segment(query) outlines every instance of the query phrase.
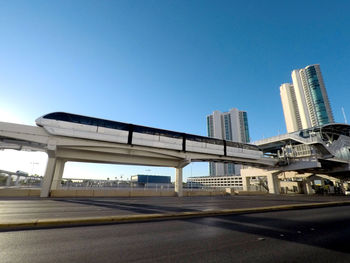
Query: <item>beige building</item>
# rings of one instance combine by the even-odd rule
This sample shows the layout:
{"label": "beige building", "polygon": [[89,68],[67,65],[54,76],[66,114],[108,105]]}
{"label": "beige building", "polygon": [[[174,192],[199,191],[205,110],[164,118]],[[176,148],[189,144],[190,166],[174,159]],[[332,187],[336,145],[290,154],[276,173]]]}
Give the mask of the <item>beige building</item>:
{"label": "beige building", "polygon": [[204,176],[200,177],[189,177],[187,180],[187,184],[198,187],[203,188],[230,188],[239,189],[239,190],[243,189],[242,178],[241,176]]}
{"label": "beige building", "polygon": [[331,108],[319,64],[313,64],[315,65],[310,65],[302,69],[293,70],[291,75],[293,83],[285,83],[280,86],[280,93],[287,130],[288,133],[334,122],[333,114]]}

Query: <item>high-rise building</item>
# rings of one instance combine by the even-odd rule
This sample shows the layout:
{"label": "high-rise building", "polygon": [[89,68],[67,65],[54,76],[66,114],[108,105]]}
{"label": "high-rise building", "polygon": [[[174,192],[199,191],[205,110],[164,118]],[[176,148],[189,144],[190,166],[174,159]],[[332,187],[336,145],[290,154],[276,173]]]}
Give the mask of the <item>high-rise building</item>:
{"label": "high-rise building", "polygon": [[289,83],[285,83],[280,86],[280,92],[283,109],[287,130],[287,133],[335,122],[334,120],[327,93],[319,65],[315,64],[316,65],[310,65],[302,69],[293,70],[291,75],[292,77],[293,84]]}
{"label": "high-rise building", "polygon": [[[207,116],[207,122],[208,136],[210,137],[232,141],[248,143],[250,141],[248,123],[247,113],[244,111],[240,111],[234,108],[229,111],[223,113],[219,111],[214,111],[213,114]],[[210,176],[219,176],[238,175],[240,172],[241,165],[217,163],[209,163]]]}

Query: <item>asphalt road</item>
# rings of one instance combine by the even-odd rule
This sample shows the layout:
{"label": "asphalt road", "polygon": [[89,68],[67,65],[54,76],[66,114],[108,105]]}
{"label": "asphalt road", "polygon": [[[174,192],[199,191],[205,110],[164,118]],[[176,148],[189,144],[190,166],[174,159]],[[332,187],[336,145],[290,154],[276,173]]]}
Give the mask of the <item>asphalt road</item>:
{"label": "asphalt road", "polygon": [[280,205],[301,204],[334,201],[350,200],[350,196],[314,196],[298,195],[294,196],[274,195],[264,195],[260,196],[238,196],[186,197],[182,198],[172,197],[112,198],[75,198],[53,199],[18,199],[0,199],[0,222],[8,222],[19,221],[29,219],[40,219],[55,218],[97,216],[126,215],[144,214],[204,211],[227,209],[247,208]]}
{"label": "asphalt road", "polygon": [[200,218],[192,219],[110,225],[32,230],[0,232],[0,259],[1,263],[30,262],[137,262],[285,262],[350,262],[350,206],[273,212],[232,216]]}

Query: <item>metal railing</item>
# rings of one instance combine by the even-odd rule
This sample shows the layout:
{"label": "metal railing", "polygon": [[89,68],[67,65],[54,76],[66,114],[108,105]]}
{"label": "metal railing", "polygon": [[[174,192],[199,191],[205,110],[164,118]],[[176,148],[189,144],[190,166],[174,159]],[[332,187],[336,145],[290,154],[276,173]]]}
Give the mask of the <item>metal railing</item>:
{"label": "metal railing", "polygon": [[322,140],[318,134],[310,135],[310,136],[305,138],[298,135],[297,134],[289,133],[290,134],[285,134],[272,137],[255,141],[255,142],[252,143],[256,145],[259,145],[257,146],[266,144],[283,140],[291,139],[307,144],[319,142],[320,144],[322,141]]}

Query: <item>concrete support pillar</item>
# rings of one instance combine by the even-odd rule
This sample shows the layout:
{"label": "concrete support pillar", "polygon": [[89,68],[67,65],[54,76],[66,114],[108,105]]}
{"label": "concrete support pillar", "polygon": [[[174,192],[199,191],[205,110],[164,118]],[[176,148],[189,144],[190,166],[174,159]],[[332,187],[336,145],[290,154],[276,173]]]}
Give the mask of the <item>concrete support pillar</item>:
{"label": "concrete support pillar", "polygon": [[15,181],[15,186],[18,186],[19,181],[20,177],[21,176],[17,175],[16,182]]}
{"label": "concrete support pillar", "polygon": [[314,192],[312,188],[311,183],[309,179],[307,179],[303,181],[304,187],[304,193],[308,195],[310,195],[314,193]]}
{"label": "concrete support pillar", "polygon": [[41,190],[40,197],[49,197],[53,179],[54,174],[57,160],[55,157],[51,157],[49,156],[46,168],[45,174],[43,179],[42,184]]}
{"label": "concrete support pillar", "polygon": [[179,198],[183,196],[183,169],[181,168],[176,168],[175,183],[175,192]]}
{"label": "concrete support pillar", "polygon": [[320,178],[322,188],[323,187],[325,186],[325,182],[324,178]]}
{"label": "concrete support pillar", "polygon": [[10,186],[11,185],[12,177],[9,173],[6,181],[6,186]]}
{"label": "concrete support pillar", "polygon": [[271,173],[267,175],[267,179],[269,191],[270,194],[279,194],[280,192],[280,187],[279,183],[278,174],[274,173]]}
{"label": "concrete support pillar", "polygon": [[242,176],[243,191],[249,191],[250,189],[250,177],[246,176]]}
{"label": "concrete support pillar", "polygon": [[54,190],[58,189],[60,187],[62,178],[63,176],[64,168],[66,161],[61,159],[57,159],[54,173],[53,178],[51,189]]}

